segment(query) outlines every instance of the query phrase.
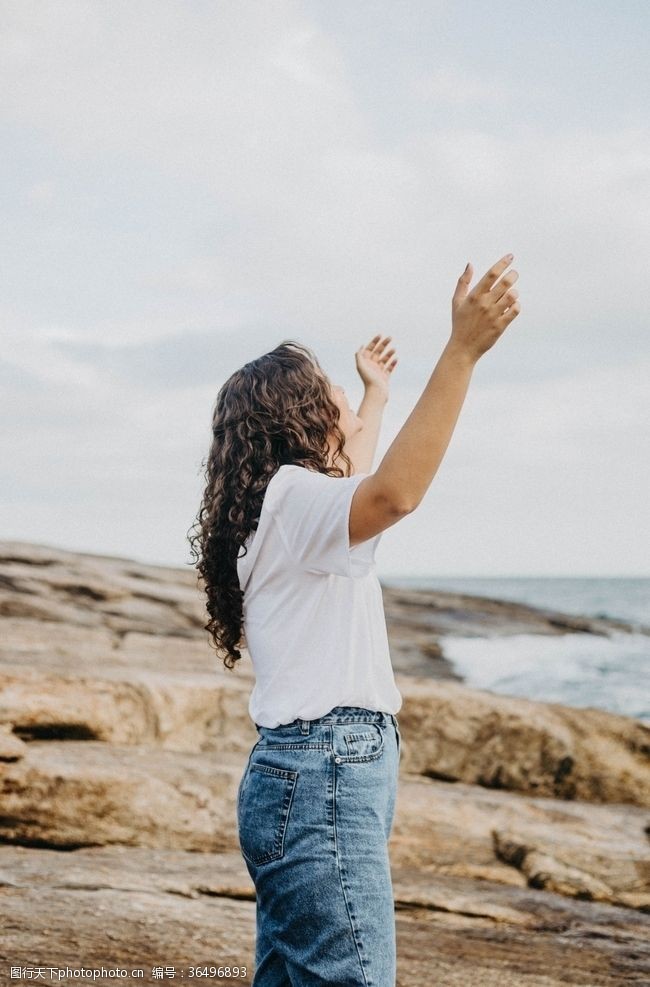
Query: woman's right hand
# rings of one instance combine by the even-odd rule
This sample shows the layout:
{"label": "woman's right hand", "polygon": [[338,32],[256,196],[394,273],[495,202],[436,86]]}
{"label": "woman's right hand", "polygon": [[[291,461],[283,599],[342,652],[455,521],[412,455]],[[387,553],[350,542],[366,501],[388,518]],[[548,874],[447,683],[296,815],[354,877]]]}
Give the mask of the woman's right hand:
{"label": "woman's right hand", "polygon": [[491,348],[507,327],[519,313],[520,307],[517,290],[511,287],[518,278],[518,273],[513,269],[500,278],[513,259],[513,254],[508,254],[492,265],[473,289],[469,291],[473,270],[470,263],[459,278],[452,300],[452,332],[450,341],[464,351],[472,361],[476,362],[485,352]]}

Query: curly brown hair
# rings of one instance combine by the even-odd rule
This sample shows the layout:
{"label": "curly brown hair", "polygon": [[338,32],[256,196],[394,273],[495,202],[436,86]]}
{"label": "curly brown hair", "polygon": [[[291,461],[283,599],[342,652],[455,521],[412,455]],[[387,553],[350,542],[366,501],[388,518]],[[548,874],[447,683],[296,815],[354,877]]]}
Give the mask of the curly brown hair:
{"label": "curly brown hair", "polygon": [[[287,339],[271,351],[244,365],[228,378],[218,393],[212,417],[212,440],[207,460],[203,460],[205,487],[197,518],[188,532],[191,554],[207,597],[209,642],[230,670],[241,657],[240,647],[245,645],[243,630],[243,596],[237,575],[237,559],[250,533],[257,530],[264,494],[271,479],[283,464],[296,464],[333,476],[350,476],[353,464],[344,451],[345,436],[339,425],[339,408],[332,398],[329,383],[314,353],[306,346]],[[336,464],[342,460],[346,469]]]}

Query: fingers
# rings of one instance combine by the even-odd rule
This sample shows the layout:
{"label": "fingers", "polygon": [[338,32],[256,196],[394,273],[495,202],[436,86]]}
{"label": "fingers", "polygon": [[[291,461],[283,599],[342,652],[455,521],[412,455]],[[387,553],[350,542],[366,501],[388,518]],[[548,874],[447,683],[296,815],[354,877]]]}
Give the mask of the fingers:
{"label": "fingers", "polygon": [[382,338],[380,334],[378,334],[373,337],[369,343],[361,348],[367,350],[372,353],[378,346],[381,339]]}
{"label": "fingers", "polygon": [[517,271],[511,270],[506,274],[494,285],[489,294],[493,296],[493,304],[497,305],[502,309],[504,306],[504,302],[509,304],[518,297],[518,291],[511,287],[519,276]]}
{"label": "fingers", "polygon": [[473,293],[474,296],[479,296],[491,290],[498,279],[508,267],[513,258],[513,254],[507,254],[498,261],[487,271],[474,288]]}
{"label": "fingers", "polygon": [[388,374],[392,373],[398,362],[398,358],[393,355],[397,352],[394,347],[386,351],[386,347],[392,339],[391,335],[382,337],[381,334],[376,334],[367,345],[361,346],[357,353],[366,355],[384,371]]}
{"label": "fingers", "polygon": [[383,354],[384,349],[393,338],[390,336],[383,337],[378,333],[363,349],[367,350],[371,357],[379,362],[386,363],[395,352],[394,348]]}
{"label": "fingers", "polygon": [[495,320],[495,326],[501,331],[507,327],[520,312],[520,303],[517,298],[510,306],[499,318]]}
{"label": "fingers", "polygon": [[469,286],[473,272],[472,265],[468,262],[467,266],[459,278],[457,284],[454,294],[452,297],[452,306],[454,306],[461,302],[467,295],[469,290]]}

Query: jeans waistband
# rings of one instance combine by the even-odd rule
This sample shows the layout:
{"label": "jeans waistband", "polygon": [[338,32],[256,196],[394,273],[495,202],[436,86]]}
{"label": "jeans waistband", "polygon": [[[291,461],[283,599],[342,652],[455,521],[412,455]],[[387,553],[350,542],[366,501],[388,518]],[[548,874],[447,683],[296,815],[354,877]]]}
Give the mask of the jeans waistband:
{"label": "jeans waistband", "polygon": [[309,734],[311,727],[328,724],[340,724],[360,722],[367,723],[377,723],[383,726],[390,722],[396,725],[396,719],[394,714],[380,710],[373,710],[361,707],[351,706],[335,706],[327,713],[317,718],[309,720],[298,718],[283,727],[294,726],[300,727],[301,733]]}

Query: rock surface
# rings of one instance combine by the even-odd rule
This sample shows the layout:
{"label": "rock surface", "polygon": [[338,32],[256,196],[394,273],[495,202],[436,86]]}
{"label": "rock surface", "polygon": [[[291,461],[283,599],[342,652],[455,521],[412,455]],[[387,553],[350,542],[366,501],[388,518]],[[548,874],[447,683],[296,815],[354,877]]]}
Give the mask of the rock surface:
{"label": "rock surface", "polygon": [[[176,984],[190,965],[224,965],[248,969],[245,977],[203,979],[204,984],[250,984],[255,931],[254,891],[239,853],[196,853],[117,846],[88,848],[67,853],[0,845],[0,899],[4,931],[0,944],[0,977],[10,964],[26,968],[75,966],[143,969],[147,975],[141,983],[161,983],[150,974],[154,966],[176,968]],[[398,985],[443,985],[449,987],[553,987],[566,984],[613,987],[623,984],[647,985],[650,980],[650,917],[632,909],[568,899],[559,894],[485,880],[476,880],[397,866],[393,870],[399,964]],[[108,976],[93,981],[102,985],[116,982]]]}
{"label": "rock surface", "polygon": [[[231,673],[217,659],[206,642],[202,601],[193,571],[6,541],[0,546],[0,986],[11,983],[10,966],[141,966],[148,971],[141,983],[160,983],[151,968],[206,963],[247,966],[246,977],[210,977],[204,983],[251,983],[254,938],[254,890],[238,850],[234,800],[249,749],[258,737],[246,710],[253,676],[247,655]],[[502,696],[464,686],[446,663],[436,637],[447,634],[606,633],[624,622],[576,618],[483,598],[383,587],[396,680],[404,700],[399,719],[403,742],[398,802],[390,847],[398,927],[399,985],[650,985],[650,727],[629,717]],[[82,983],[72,975],[58,983]]]}

